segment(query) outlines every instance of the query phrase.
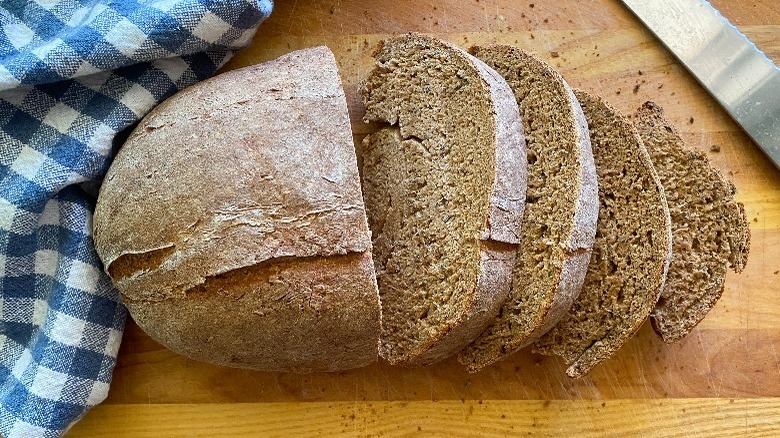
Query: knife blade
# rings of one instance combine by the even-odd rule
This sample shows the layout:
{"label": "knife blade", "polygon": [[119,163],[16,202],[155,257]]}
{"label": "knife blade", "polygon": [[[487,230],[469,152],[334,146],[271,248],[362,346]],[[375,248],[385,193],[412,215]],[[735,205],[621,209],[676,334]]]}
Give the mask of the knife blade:
{"label": "knife blade", "polygon": [[707,0],[621,0],[686,67],[749,135],[780,170],[780,69],[716,9]]}

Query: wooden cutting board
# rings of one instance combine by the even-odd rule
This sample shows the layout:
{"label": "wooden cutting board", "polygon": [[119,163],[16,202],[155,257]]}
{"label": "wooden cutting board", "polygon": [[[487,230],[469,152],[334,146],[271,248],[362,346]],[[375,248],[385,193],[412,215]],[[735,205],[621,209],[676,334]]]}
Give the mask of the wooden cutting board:
{"label": "wooden cutting board", "polygon": [[[422,433],[445,436],[559,435],[563,434],[602,435],[726,436],[740,434],[780,437],[780,173],[693,78],[617,0],[564,0],[552,2],[497,0],[408,1],[280,0],[248,49],[240,53],[226,68],[236,68],[269,60],[295,49],[324,44],[333,50],[339,63],[349,101],[356,145],[371,128],[360,121],[363,111],[355,90],[372,65],[370,54],[379,38],[409,31],[432,33],[464,46],[492,42],[510,43],[532,51],[556,66],[573,86],[601,94],[615,107],[630,113],[647,99],[659,103],[692,146],[706,152],[716,167],[733,179],[751,222],[752,246],[747,269],[740,275],[729,274],[721,301],[689,337],[674,345],[664,345],[647,324],[619,353],[581,380],[569,380],[559,359],[534,355],[526,349],[478,374],[468,374],[454,359],[424,369],[401,369],[382,364],[338,374],[288,375],[223,368],[195,362],[165,350],[128,321],[108,400],[93,410],[69,432],[68,437],[317,436],[389,436]],[[713,4],[775,61],[780,64],[780,10],[776,0],[715,0]]]}

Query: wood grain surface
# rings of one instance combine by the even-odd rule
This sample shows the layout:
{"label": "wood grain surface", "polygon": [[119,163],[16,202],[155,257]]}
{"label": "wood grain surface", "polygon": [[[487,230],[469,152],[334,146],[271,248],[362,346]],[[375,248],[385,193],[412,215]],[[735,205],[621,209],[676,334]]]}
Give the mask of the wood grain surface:
{"label": "wood grain surface", "polygon": [[[524,350],[482,372],[470,375],[452,359],[425,369],[405,369],[379,364],[345,373],[296,375],[229,369],[195,362],[165,350],[128,321],[109,396],[66,435],[70,437],[316,436],[388,436],[421,434],[443,436],[566,435],[576,433],[586,436],[780,436],[780,173],[708,94],[618,0],[566,0],[546,2],[498,0],[430,1],[390,0],[278,0],[272,17],[262,25],[251,45],[228,64],[226,70],[262,62],[296,49],[324,44],[335,51],[348,97],[356,143],[374,127],[361,123],[362,107],[355,90],[372,65],[370,54],[379,38],[411,30],[435,34],[465,47],[488,42],[511,43],[534,52],[557,67],[572,86],[603,95],[614,106],[629,113],[648,99],[660,104],[691,146],[706,152],[716,167],[733,179],[751,222],[752,246],[746,270],[741,275],[729,274],[721,301],[691,335],[675,345],[664,345],[647,325],[613,358],[598,366],[583,380],[568,379],[562,362]],[[780,64],[780,8],[776,0],[714,0],[713,4],[774,61]]]}

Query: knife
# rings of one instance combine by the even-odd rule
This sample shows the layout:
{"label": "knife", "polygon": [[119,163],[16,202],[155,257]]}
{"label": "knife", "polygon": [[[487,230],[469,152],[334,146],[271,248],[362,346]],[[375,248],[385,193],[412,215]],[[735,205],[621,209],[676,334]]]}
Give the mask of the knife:
{"label": "knife", "polygon": [[772,61],[741,33],[706,0],[621,0],[686,67],[749,135],[780,170],[780,70]]}

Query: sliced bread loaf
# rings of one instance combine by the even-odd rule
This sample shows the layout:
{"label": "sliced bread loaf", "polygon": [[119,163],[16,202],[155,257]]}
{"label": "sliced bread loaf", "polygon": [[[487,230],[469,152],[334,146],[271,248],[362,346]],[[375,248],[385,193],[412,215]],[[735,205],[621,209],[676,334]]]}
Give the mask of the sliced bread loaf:
{"label": "sliced bread loaf", "polygon": [[599,184],[599,217],[595,242],[582,291],[562,320],[533,345],[536,352],[561,356],[568,365],[567,374],[572,377],[581,377],[620,348],[641,326],[648,317],[656,302],[664,284],[671,256],[671,226],[664,193],[649,156],[631,122],[599,98],[578,90],[574,92],[581,105],[588,123]]}
{"label": "sliced bread loaf", "polygon": [[667,281],[652,316],[653,327],[665,342],[671,343],[685,336],[699,323],[716,303],[723,291],[727,266],[740,273],[745,266],[749,250],[750,234],[743,204],[734,201],[735,187],[714,168],[703,153],[688,148],[673,125],[664,117],[662,109],[653,102],[647,102],[637,111],[635,123],[652,159],[666,193],[670,210],[673,235],[673,255]]}
{"label": "sliced bread loaf", "polygon": [[485,65],[452,44],[420,34],[409,34],[382,41],[375,53],[376,65],[361,91],[366,107],[365,120],[389,124],[364,140],[363,188],[374,247],[374,255],[383,313],[380,354],[392,364],[425,365],[446,358],[464,347],[494,318],[508,291],[516,244],[519,240],[526,186],[524,141],[515,98],[504,80]]}
{"label": "sliced bread loaf", "polygon": [[333,55],[325,46],[293,52],[267,63],[225,73],[186,89],[165,101],[144,118],[120,150],[103,183],[94,216],[95,247],[135,321],[148,334],[172,350],[196,359],[223,365],[287,372],[337,371],[366,365],[377,359],[380,322],[380,309],[370,250],[370,241],[345,97]]}
{"label": "sliced bread loaf", "polygon": [[585,275],[595,234],[598,211],[596,175],[586,121],[572,91],[560,75],[547,64],[526,52],[510,46],[473,47],[472,52],[505,78],[514,92],[526,133],[528,165],[528,186],[522,236],[512,276],[512,289],[498,316],[476,340],[460,353],[459,360],[474,372],[510,354],[534,341],[553,326],[565,313],[579,292]]}

